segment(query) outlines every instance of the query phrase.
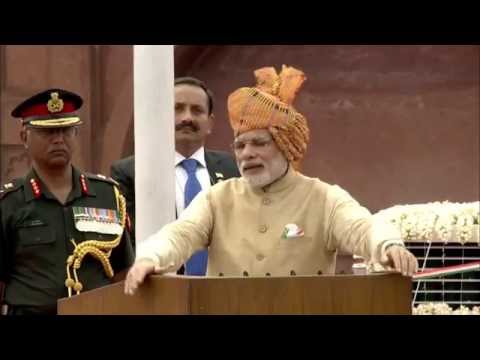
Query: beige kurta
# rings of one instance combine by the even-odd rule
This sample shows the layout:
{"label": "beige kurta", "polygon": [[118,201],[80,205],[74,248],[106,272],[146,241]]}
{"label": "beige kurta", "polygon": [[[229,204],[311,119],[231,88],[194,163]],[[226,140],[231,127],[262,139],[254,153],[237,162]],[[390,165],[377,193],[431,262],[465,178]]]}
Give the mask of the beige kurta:
{"label": "beige kurta", "polygon": [[[254,189],[241,177],[222,182],[199,194],[176,222],[169,224],[138,246],[136,259],[149,258],[156,262],[161,272],[175,271],[195,252],[204,247],[209,246],[208,276],[243,276],[246,271],[249,276],[287,276],[293,272],[297,275],[326,274],[334,274],[337,250],[359,255],[369,259],[378,260],[385,246],[393,242],[403,245],[398,230],[388,223],[377,223],[366,208],[360,206],[348,193],[337,186],[333,186],[314,178],[310,178],[290,169],[285,177],[265,189]],[[287,224],[296,225],[302,232],[298,232],[299,236],[285,236],[284,231]]]}

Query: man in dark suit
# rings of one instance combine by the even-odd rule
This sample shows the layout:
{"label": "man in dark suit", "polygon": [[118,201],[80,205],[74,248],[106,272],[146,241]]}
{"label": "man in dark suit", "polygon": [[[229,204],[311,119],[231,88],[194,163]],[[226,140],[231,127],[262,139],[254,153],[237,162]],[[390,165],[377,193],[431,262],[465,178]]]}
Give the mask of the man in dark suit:
{"label": "man in dark suit", "polygon": [[[175,78],[175,145],[176,149],[175,160],[176,184],[176,213],[178,217],[199,190],[203,190],[223,180],[240,176],[236,163],[231,154],[227,152],[207,150],[204,148],[207,136],[211,133],[214,121],[213,106],[213,94],[201,80],[190,77]],[[127,200],[127,208],[132,224],[132,237],[134,241],[135,223],[135,204],[134,155],[114,163],[111,168],[111,176],[120,183],[120,187]],[[191,275],[205,275],[208,254],[205,250],[193,255],[186,265],[186,274]],[[180,269],[181,274],[184,269]]]}

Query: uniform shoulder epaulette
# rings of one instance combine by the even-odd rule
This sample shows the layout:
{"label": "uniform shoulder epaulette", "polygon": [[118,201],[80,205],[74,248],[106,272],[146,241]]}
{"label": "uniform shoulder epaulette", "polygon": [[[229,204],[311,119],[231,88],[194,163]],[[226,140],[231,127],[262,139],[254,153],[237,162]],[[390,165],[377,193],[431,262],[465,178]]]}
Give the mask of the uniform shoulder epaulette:
{"label": "uniform shoulder epaulette", "polygon": [[97,180],[109,183],[116,186],[119,186],[119,183],[110,177],[101,174],[97,174],[85,173],[86,177],[92,180]]}
{"label": "uniform shoulder epaulette", "polygon": [[14,181],[4,184],[0,186],[0,199],[4,198],[7,194],[19,189],[22,185],[21,181],[17,181],[15,179]]}

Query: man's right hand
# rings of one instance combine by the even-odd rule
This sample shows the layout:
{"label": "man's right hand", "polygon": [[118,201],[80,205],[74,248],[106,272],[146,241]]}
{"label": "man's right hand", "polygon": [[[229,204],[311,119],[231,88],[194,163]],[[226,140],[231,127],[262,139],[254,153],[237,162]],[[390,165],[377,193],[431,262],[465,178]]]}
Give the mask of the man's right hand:
{"label": "man's right hand", "polygon": [[133,296],[137,290],[139,285],[143,283],[147,275],[155,273],[155,264],[152,260],[148,259],[138,259],[130,269],[126,277],[124,290],[125,294]]}

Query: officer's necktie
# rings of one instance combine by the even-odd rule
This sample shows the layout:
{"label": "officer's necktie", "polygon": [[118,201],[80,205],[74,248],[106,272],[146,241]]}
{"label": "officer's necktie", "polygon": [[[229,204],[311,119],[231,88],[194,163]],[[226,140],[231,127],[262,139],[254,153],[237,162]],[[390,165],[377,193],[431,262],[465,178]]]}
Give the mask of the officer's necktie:
{"label": "officer's necktie", "polygon": [[[181,162],[182,167],[186,170],[188,176],[187,181],[185,186],[184,197],[185,201],[183,202],[186,209],[190,203],[194,198],[201,190],[201,186],[196,176],[197,164],[198,166],[197,160],[193,159],[186,159]],[[185,274],[187,275],[202,276],[206,274],[206,270],[208,259],[208,250],[201,250],[196,253],[187,261],[185,269]]]}

